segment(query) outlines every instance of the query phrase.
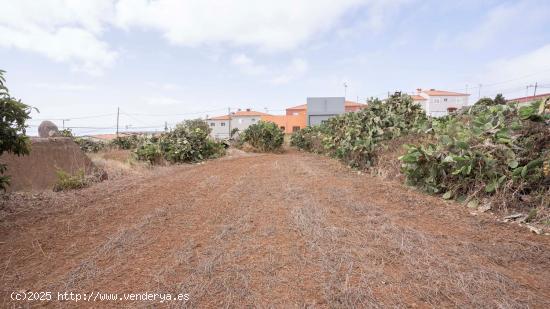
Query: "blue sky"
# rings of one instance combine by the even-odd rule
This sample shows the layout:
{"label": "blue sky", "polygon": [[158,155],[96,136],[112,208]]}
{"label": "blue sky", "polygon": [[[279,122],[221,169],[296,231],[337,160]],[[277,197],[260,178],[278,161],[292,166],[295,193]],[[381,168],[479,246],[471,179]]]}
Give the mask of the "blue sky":
{"label": "blue sky", "polygon": [[418,87],[471,92],[473,102],[478,96],[480,83],[482,96],[492,96],[501,91],[508,97],[524,96],[529,84],[539,83],[538,93],[550,91],[550,1],[416,1],[412,0],[270,1],[81,0],[77,1],[50,0],[34,1],[0,0],[0,68],[7,71],[8,85],[13,95],[38,108],[40,113],[33,113],[32,127],[43,119],[72,119],[65,123],[81,135],[113,131],[116,109],[121,107],[121,128],[163,127],[165,121],[171,125],[183,119],[223,114],[229,108],[250,108],[282,114],[283,108],[304,103],[307,96],[342,96],[347,82],[347,99],[363,101],[372,96],[383,97],[389,91],[401,90],[409,93]]}

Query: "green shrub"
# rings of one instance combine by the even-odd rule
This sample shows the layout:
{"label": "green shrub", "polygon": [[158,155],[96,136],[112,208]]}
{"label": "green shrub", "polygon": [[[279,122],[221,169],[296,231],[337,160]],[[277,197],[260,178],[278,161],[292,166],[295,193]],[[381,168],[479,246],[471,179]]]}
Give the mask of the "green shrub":
{"label": "green shrub", "polygon": [[259,122],[251,125],[245,130],[243,131],[241,139],[257,150],[264,152],[272,152],[280,150],[283,144],[284,140],[284,134],[280,128],[274,122],[259,121]]}
{"label": "green shrub", "polygon": [[[29,154],[30,150],[30,141],[26,133],[26,121],[30,119],[31,107],[12,97],[9,93],[4,76],[5,71],[0,70],[0,156],[5,152],[19,156]],[[5,191],[10,182],[10,177],[4,174],[7,170],[7,165],[4,163],[0,163],[0,190]]]}
{"label": "green shrub", "polygon": [[104,142],[100,141],[96,141],[89,138],[75,137],[74,136],[73,140],[75,143],[79,145],[80,149],[84,151],[85,152],[89,152],[96,153],[101,150],[105,149],[108,145]]}
{"label": "green shrub", "polygon": [[127,150],[131,149],[135,149],[140,144],[140,140],[139,136],[135,135],[130,135],[126,136],[119,136],[114,139],[110,142],[110,145],[114,146],[117,148]]}
{"label": "green shrub", "polygon": [[544,161],[550,160],[550,136],[548,132],[548,126],[543,120],[548,118],[542,102],[536,102],[530,106],[519,109],[513,105],[475,105],[465,114],[434,120],[432,124],[432,132],[436,142],[428,145],[408,145],[407,153],[399,159],[402,161],[402,172],[406,175],[408,183],[431,193],[442,193],[444,198],[457,198],[461,199],[479,197],[502,193],[507,196],[501,203],[512,202],[512,198],[518,200],[525,195],[533,195],[531,202],[535,203],[544,194],[548,194],[550,179],[544,175],[543,167]]}
{"label": "green shrub", "polygon": [[309,152],[322,153],[324,152],[323,140],[324,136],[323,130],[327,126],[321,125],[319,126],[309,126],[297,131],[292,133],[290,140],[290,145]]}
{"label": "green shrub", "polygon": [[157,164],[161,162],[162,156],[158,142],[153,139],[149,139],[144,141],[136,148],[134,152],[137,159],[142,161],[146,161],[151,164]]}
{"label": "green shrub", "polygon": [[53,190],[57,192],[58,191],[64,191],[83,188],[89,185],[89,182],[84,172],[84,170],[80,169],[73,175],[70,174],[62,170],[57,170],[56,173],[57,180],[54,186]]}
{"label": "green shrub", "polygon": [[63,129],[58,132],[59,136],[64,137],[68,137],[73,138],[74,136],[71,129],[67,128],[65,129]]}
{"label": "green shrub", "polygon": [[159,136],[148,139],[144,139],[135,151],[137,159],[147,161],[154,164],[158,163],[163,159],[171,163],[192,162],[196,162],[212,158],[218,157],[225,154],[225,146],[221,143],[214,141],[209,138],[210,128],[206,122],[197,118],[196,120],[188,120],[177,125],[174,129]]}

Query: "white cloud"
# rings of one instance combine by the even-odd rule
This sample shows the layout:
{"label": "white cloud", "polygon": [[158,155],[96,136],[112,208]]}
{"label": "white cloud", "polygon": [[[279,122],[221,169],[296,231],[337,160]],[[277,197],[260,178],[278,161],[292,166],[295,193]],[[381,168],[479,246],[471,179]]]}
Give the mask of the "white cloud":
{"label": "white cloud", "polygon": [[65,62],[71,64],[75,70],[80,70],[95,75],[100,74],[106,68],[112,65],[117,57],[117,53],[98,37],[103,29],[103,23],[112,17],[113,8],[111,0],[86,0],[82,1],[56,0],[46,0],[36,1],[22,0],[18,1],[0,0],[0,8],[2,8],[2,17],[0,21],[0,47],[15,48],[41,54],[57,62]]}
{"label": "white cloud", "polygon": [[312,37],[329,29],[335,25],[345,12],[365,2],[361,0],[343,0],[339,1],[325,0],[294,1],[290,0],[268,1],[243,0],[237,1],[221,1],[213,0],[191,1],[160,0],[156,1],[136,0],[122,0],[117,3],[117,24],[125,28],[138,27],[155,29],[161,32],[165,38],[174,44],[188,46],[195,46],[214,43],[227,43],[234,46],[255,46],[267,51],[289,50],[295,48]]}
{"label": "white cloud", "polygon": [[521,38],[543,29],[548,22],[548,14],[550,14],[550,4],[533,1],[521,1],[513,4],[507,3],[497,6],[490,10],[479,24],[474,28],[460,34],[456,38],[456,44],[467,49],[476,50],[488,47],[499,48],[511,43],[507,40],[511,37]]}
{"label": "white cloud", "polygon": [[263,66],[255,63],[255,61],[251,58],[246,55],[241,53],[242,54],[237,54],[232,56],[231,63],[234,65],[238,67],[240,71],[246,74],[251,75],[260,75],[266,73],[267,69]]}
{"label": "white cloud", "polygon": [[289,82],[298,78],[304,75],[308,69],[308,65],[305,60],[296,58],[292,60],[292,62],[284,69],[282,73],[271,80],[271,83],[276,85],[289,83]]}
{"label": "white cloud", "polygon": [[[524,76],[535,76],[540,73],[548,76],[548,72],[550,69],[550,43],[525,54],[510,58],[502,58],[494,61],[488,64],[487,72],[482,80],[487,80],[498,81],[521,78]],[[537,78],[535,77],[531,77],[530,79]]]}
{"label": "white cloud", "polygon": [[238,68],[240,72],[248,75],[260,77],[272,84],[285,84],[305,74],[308,68],[308,64],[304,59],[298,58],[294,58],[286,65],[281,67],[273,66],[268,66],[259,64],[250,57],[243,53],[234,55],[231,60],[231,63]]}
{"label": "white cloud", "polygon": [[[298,1],[290,0],[268,1],[244,0],[225,1],[209,0],[196,1],[188,0],[73,0],[0,0],[2,15],[0,19],[0,47],[13,48],[40,54],[58,62],[68,63],[75,69],[94,74],[100,74],[115,63],[118,53],[107,42],[103,36],[106,29],[118,27],[130,31],[137,29],[158,31],[169,43],[182,46],[209,46],[250,47],[266,52],[289,51],[302,46],[334,28],[354,26],[343,17],[354,9],[365,8],[367,12],[361,22],[369,24],[371,28],[380,28],[385,22],[388,7],[398,7],[404,0],[304,0]],[[263,71],[262,65],[241,63],[243,67],[251,72]]]}

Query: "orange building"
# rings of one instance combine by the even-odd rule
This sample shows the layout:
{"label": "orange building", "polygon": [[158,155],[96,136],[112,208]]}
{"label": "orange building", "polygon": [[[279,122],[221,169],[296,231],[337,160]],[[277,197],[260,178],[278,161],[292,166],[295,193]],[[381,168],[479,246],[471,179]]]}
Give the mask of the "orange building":
{"label": "orange building", "polygon": [[[265,121],[270,121],[276,123],[284,132],[289,134],[303,128],[307,126],[307,104],[304,104],[292,107],[286,109],[286,115],[264,115],[260,118]],[[350,101],[345,101],[345,112],[355,112],[360,110],[366,107],[368,105]]]}

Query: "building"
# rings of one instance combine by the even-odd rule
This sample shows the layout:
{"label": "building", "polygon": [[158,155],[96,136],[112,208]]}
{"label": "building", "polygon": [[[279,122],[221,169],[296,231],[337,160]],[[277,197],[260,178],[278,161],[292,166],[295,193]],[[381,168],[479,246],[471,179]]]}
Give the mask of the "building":
{"label": "building", "polygon": [[468,105],[469,94],[446,91],[433,89],[423,90],[419,88],[414,95],[411,96],[414,102],[420,104],[428,116],[439,117],[444,116],[463,107]]}
{"label": "building", "polygon": [[317,125],[321,124],[330,118],[345,113],[345,97],[307,97],[307,116],[306,121],[308,126]]}
{"label": "building", "polygon": [[229,115],[225,115],[216,117],[209,118],[206,120],[209,125],[212,129],[211,134],[212,137],[220,139],[229,138],[231,131],[237,129],[239,133],[247,128],[252,124],[256,123],[260,120],[265,116],[272,116],[270,114],[254,111],[250,110],[252,109],[240,110],[233,112]]}
{"label": "building", "polygon": [[[229,138],[230,132],[236,128],[241,132],[247,128],[252,124],[260,120],[274,122],[282,130],[287,134],[295,132],[307,126],[308,104],[304,104],[288,108],[285,115],[273,115],[248,109],[244,111],[240,110],[229,115],[224,115],[216,117],[211,117],[206,120],[212,130],[210,135],[214,138],[222,139]],[[366,107],[368,105],[350,101],[344,101],[343,112],[354,112]],[[341,114],[342,110],[337,112]]]}
{"label": "building", "polygon": [[[262,116],[262,120],[271,121],[277,124],[285,133],[290,134],[303,128],[307,126],[308,110],[308,105],[306,104],[290,107],[286,109],[286,115],[280,115]],[[344,112],[355,112],[367,106],[366,104],[361,104],[356,102],[348,101],[344,101]]]}
{"label": "building", "polygon": [[512,103],[519,103],[517,104],[521,106],[525,105],[528,105],[535,101],[544,100],[550,97],[550,93],[544,93],[546,94],[542,94],[531,96],[522,97],[509,100],[507,100],[507,102]]}

